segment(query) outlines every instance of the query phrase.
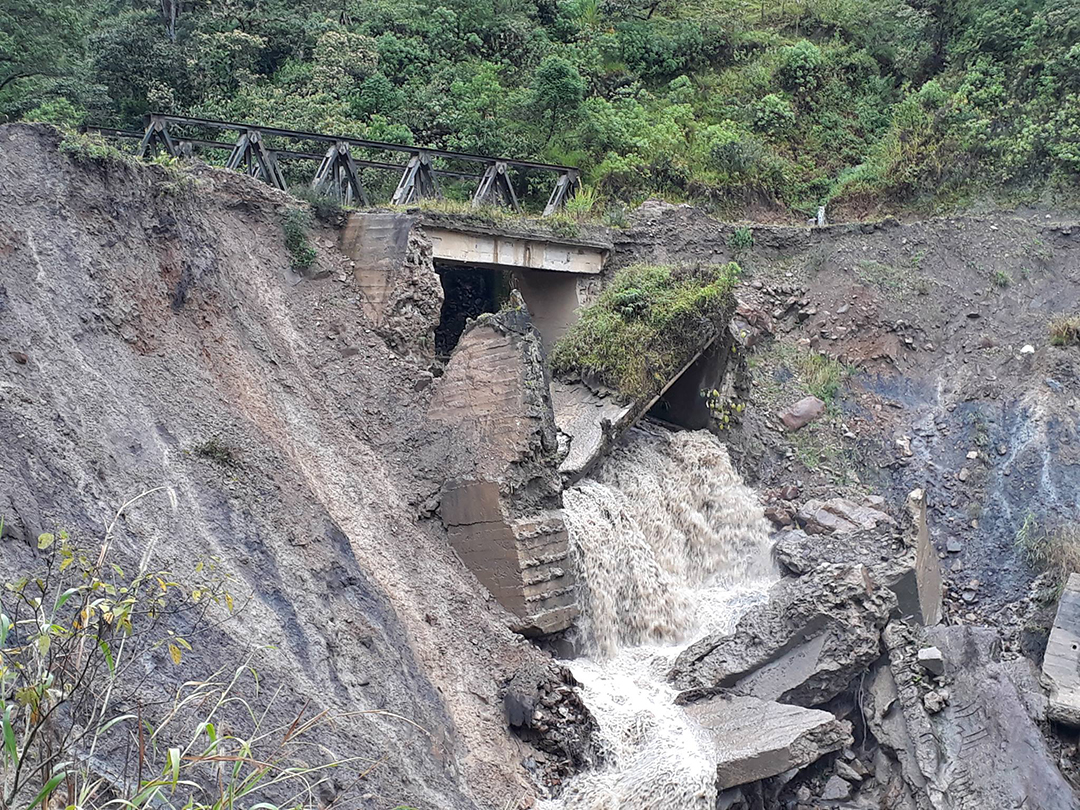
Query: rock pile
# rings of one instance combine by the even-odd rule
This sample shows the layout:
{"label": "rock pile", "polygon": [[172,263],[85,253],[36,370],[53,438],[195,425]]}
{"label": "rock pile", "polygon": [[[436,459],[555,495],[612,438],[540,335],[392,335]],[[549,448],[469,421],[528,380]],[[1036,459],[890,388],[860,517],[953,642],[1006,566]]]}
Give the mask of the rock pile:
{"label": "rock pile", "polygon": [[[718,807],[739,810],[778,807],[799,810],[827,807],[871,807],[892,810],[940,810],[963,807],[1035,807],[1058,810],[1080,806],[1056,765],[1039,728],[1047,719],[1047,707],[1032,664],[1028,660],[1002,661],[1000,631],[988,628],[934,626],[940,615],[940,582],[917,568],[926,564],[916,553],[925,532],[923,493],[912,493],[910,518],[899,523],[873,505],[839,500],[806,503],[796,511],[804,528],[788,528],[777,534],[775,553],[786,576],[774,588],[767,603],[749,611],[730,634],[707,636],[681,653],[669,676],[682,691],[678,700],[717,743]],[[812,535],[804,529],[814,518],[826,530]],[[1062,685],[1069,679],[1059,674],[1056,703],[1064,704]],[[1065,639],[1064,619],[1054,629]],[[1069,583],[1080,594],[1079,574]]]}

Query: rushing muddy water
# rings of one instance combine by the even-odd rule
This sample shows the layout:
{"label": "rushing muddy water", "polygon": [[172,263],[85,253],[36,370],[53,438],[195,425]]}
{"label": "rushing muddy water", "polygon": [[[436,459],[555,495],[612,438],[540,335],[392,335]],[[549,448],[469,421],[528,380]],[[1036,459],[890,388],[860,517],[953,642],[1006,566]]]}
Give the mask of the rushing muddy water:
{"label": "rushing muddy water", "polygon": [[644,426],[632,430],[595,475],[565,493],[566,512],[583,601],[582,642],[586,655],[567,663],[582,686],[582,695],[597,719],[607,762],[603,768],[577,776],[566,788],[560,801],[546,804],[550,810],[647,810],[712,808],[715,804],[715,760],[709,740],[674,702],[675,693],[665,676],[678,653],[690,642],[710,631],[730,629],[744,611],[762,599],[776,575],[769,557],[768,529],[756,496],[737,476],[720,441],[706,431],[673,433]]}

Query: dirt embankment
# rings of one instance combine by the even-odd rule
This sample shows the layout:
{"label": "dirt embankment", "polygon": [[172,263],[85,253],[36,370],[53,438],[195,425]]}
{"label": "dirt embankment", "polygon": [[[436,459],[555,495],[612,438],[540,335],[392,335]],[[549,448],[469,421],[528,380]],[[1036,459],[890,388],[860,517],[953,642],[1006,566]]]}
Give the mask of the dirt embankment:
{"label": "dirt embankment", "polygon": [[[283,688],[274,710],[286,724],[309,699],[308,713],[381,710],[395,714],[354,716],[324,728],[316,741],[337,757],[363,756],[379,763],[344,802],[345,806],[445,808],[500,807],[531,792],[518,748],[507,730],[499,689],[521,666],[542,661],[540,654],[505,628],[505,616],[454,556],[438,523],[416,517],[441,482],[449,459],[469,450],[451,446],[425,421],[431,374],[393,354],[370,328],[331,231],[314,233],[315,271],[303,278],[292,272],[283,242],[282,213],[295,201],[248,177],[204,167],[182,171],[73,159],[57,151],[59,136],[41,127],[0,126],[0,440],[6,461],[0,470],[0,511],[5,517],[0,557],[7,572],[30,564],[37,533],[64,528],[82,545],[97,549],[106,520],[130,497],[149,488],[168,485],[178,498],[174,509],[164,495],[145,498],[124,515],[118,530],[117,559],[136,559],[152,543],[158,564],[183,574],[198,560],[216,556],[233,577],[239,615],[175,667],[164,653],[148,658],[147,701],[167,699],[176,686],[271,644],[255,658],[266,695]],[[339,789],[356,776],[343,773]]]}
{"label": "dirt embankment", "polygon": [[[736,251],[729,244],[734,228],[687,207],[647,204],[616,241],[615,262],[739,262],[746,273],[738,295],[743,305],[737,323],[751,346],[744,354],[750,392],[741,421],[727,436],[741,455],[740,469],[768,494],[798,484],[800,499],[846,491],[881,494],[898,509],[908,491],[920,486],[928,491],[931,529],[951,591],[950,615],[956,620],[993,619],[1023,625],[1029,585],[1036,573],[1016,547],[1016,535],[1030,515],[1044,528],[1080,522],[1080,349],[1050,345],[1048,326],[1053,317],[1080,313],[1080,225],[1045,218],[961,217],[906,224],[891,221],[813,228],[754,227],[752,248]],[[792,434],[780,427],[778,412],[811,392],[830,402],[825,417]],[[808,360],[810,349],[826,353],[829,362]]]}

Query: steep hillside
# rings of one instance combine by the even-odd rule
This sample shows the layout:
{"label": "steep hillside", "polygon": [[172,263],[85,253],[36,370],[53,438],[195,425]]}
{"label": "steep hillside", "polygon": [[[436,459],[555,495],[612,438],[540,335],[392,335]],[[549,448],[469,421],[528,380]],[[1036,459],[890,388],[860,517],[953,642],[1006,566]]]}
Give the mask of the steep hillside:
{"label": "steep hillside", "polygon": [[[735,325],[742,335],[744,379],[729,378],[731,429],[720,434],[738,448],[737,466],[774,500],[774,515],[794,514],[793,501],[829,496],[837,490],[879,494],[896,505],[916,486],[927,490],[931,532],[953,591],[955,618],[1024,627],[1029,583],[1040,573],[1023,541],[1036,528],[1039,536],[1073,530],[1080,512],[1080,353],[1075,345],[1054,345],[1050,324],[1080,312],[1080,226],[1069,220],[1008,215],[804,228],[766,227],[738,230],[687,206],[645,205],[616,242],[619,261],[739,262],[744,271]],[[824,417],[795,432],[785,431],[778,418],[792,403],[808,395],[818,396],[828,405]]]}
{"label": "steep hillside", "polygon": [[[437,489],[450,451],[423,418],[431,375],[394,355],[368,326],[346,266],[326,235],[314,234],[315,267],[304,276],[291,271],[283,234],[284,210],[295,202],[247,176],[204,168],[188,173],[58,152],[59,135],[42,128],[15,125],[0,127],[0,392],[0,512],[4,517],[0,557],[5,572],[29,571],[48,553],[36,551],[37,535],[66,530],[74,542],[96,555],[108,522],[124,502],[151,488],[168,487],[133,504],[117,522],[110,561],[133,566],[144,554],[183,577],[211,558],[230,576],[236,616],[199,637],[177,666],[162,647],[138,663],[147,676],[136,694],[149,719],[153,705],[168,706],[181,683],[241,666],[251,654],[262,688],[243,678],[242,696],[285,729],[304,707],[306,719],[328,711],[338,719],[311,732],[315,759],[364,757],[323,790],[324,803],[341,791],[344,806],[441,808],[501,807],[533,791],[505,722],[499,689],[522,665],[544,666],[538,653],[504,626],[506,617],[452,553],[440,524],[417,517],[421,504]],[[99,773],[133,778],[122,762],[102,761]],[[245,718],[233,714],[227,721],[240,733]]]}

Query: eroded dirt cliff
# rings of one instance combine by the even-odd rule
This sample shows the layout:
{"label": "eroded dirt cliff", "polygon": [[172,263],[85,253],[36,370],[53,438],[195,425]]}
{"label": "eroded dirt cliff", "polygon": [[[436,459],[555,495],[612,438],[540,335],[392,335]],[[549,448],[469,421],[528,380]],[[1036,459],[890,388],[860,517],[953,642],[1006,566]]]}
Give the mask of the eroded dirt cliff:
{"label": "eroded dirt cliff", "polygon": [[[148,489],[165,485],[176,495],[175,507],[163,493],[143,499],[123,515],[116,535],[118,560],[137,559],[150,545],[160,565],[184,573],[197,561],[216,556],[232,577],[238,613],[176,667],[163,652],[147,659],[146,700],[166,700],[183,680],[205,675],[255,649],[264,690],[284,690],[273,709],[285,722],[310,700],[309,717],[323,709],[344,716],[316,738],[333,756],[364,756],[377,763],[350,795],[347,806],[444,808],[501,807],[534,794],[505,718],[500,689],[524,666],[549,671],[545,658],[506,628],[507,616],[455,557],[439,521],[417,515],[445,478],[449,457],[460,465],[469,448],[449,442],[426,417],[433,379],[426,370],[395,355],[374,331],[331,231],[314,233],[315,267],[304,277],[291,271],[282,236],[282,214],[297,201],[241,174],[201,167],[183,170],[72,158],[57,151],[59,135],[42,127],[0,126],[0,412],[0,511],[5,517],[0,555],[8,572],[32,565],[38,533],[63,528],[88,548],[100,543],[104,525],[123,502]],[[343,774],[335,789],[352,784],[355,774]]]}

